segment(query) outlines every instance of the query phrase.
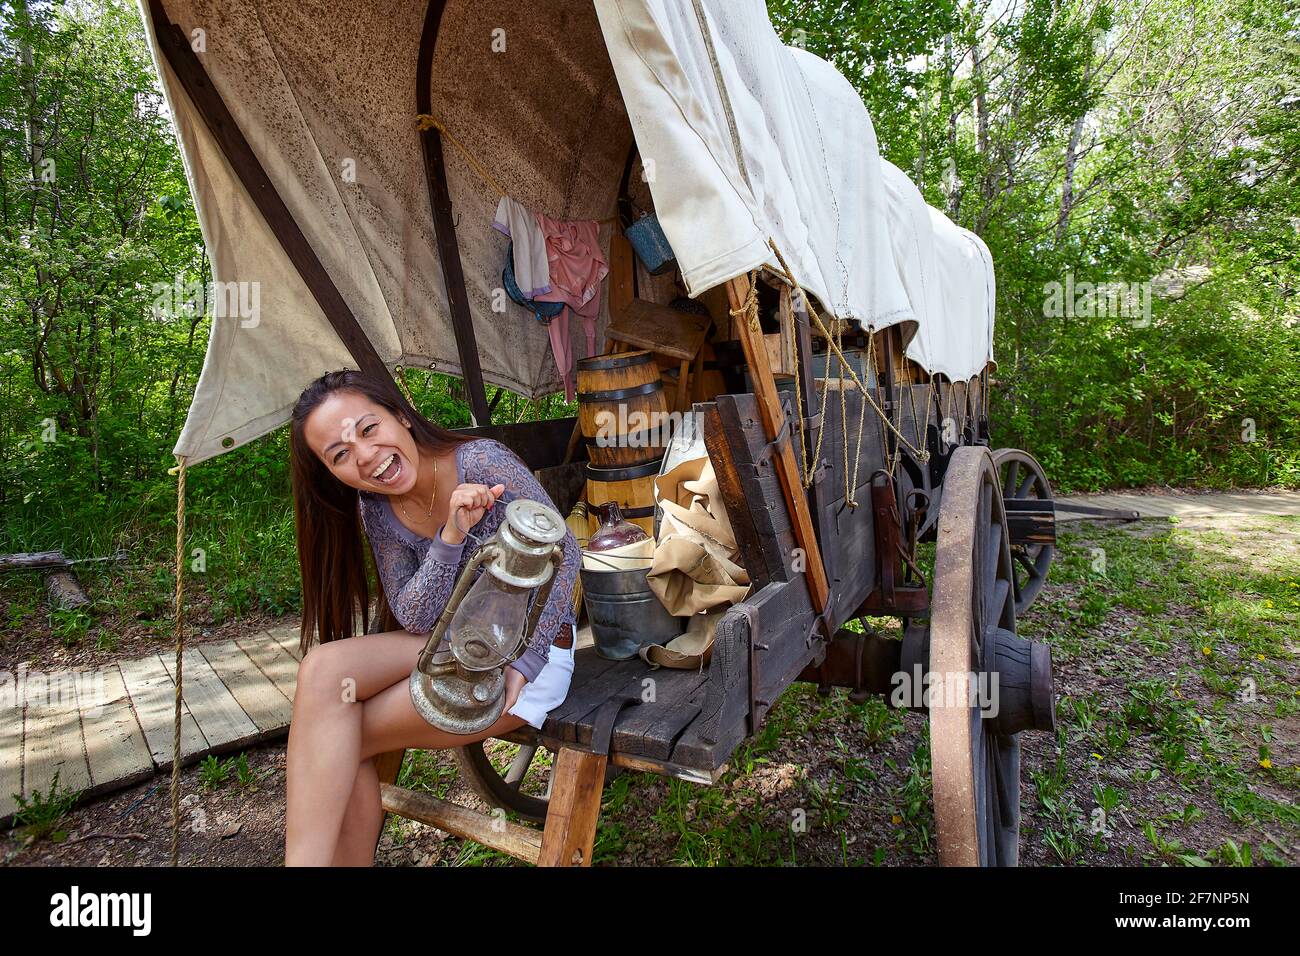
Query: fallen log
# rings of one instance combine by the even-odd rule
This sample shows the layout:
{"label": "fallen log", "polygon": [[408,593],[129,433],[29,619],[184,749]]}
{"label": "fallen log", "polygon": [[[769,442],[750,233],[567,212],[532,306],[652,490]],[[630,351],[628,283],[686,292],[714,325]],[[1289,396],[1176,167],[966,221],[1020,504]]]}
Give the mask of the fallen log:
{"label": "fallen log", "polygon": [[127,551],[119,550],[109,557],[70,560],[60,551],[51,551],[0,555],[0,571],[12,571],[33,570],[45,571],[44,581],[51,604],[55,609],[70,610],[84,607],[92,603],[78,582],[73,569],[73,565],[108,561],[121,562],[127,558]]}

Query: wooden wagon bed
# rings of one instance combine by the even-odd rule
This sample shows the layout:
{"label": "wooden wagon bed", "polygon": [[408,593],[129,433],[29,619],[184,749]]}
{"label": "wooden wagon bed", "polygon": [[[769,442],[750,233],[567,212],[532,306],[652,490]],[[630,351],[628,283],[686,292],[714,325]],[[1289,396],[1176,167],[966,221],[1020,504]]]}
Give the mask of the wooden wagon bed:
{"label": "wooden wagon bed", "polygon": [[[745,600],[728,609],[717,625],[710,662],[700,670],[654,669],[640,659],[613,662],[597,655],[587,626],[579,630],[574,674],[566,701],[550,714],[541,731],[526,727],[505,738],[516,742],[598,753],[603,740],[593,740],[598,716],[609,700],[636,698],[617,713],[608,742],[610,763],[706,784],[720,778],[735,747],[758,728],[780,693],[802,674],[807,678],[824,659],[828,650],[802,573],[790,513],[784,502],[753,394],[738,394],[695,406],[704,414],[705,438],[743,559],[754,587]],[[826,622],[833,631],[854,615],[874,586],[873,521],[869,500],[870,464],[858,469],[857,508],[846,507],[843,476],[816,482],[811,493],[813,519],[829,574],[833,599]],[[827,403],[825,422],[811,423],[807,451],[812,452],[820,425],[827,429],[816,471],[842,459],[844,435],[838,401]],[[883,461],[878,426],[870,420],[863,434],[862,458],[876,467]],[[850,441],[855,441],[860,397],[855,393],[845,405],[851,424]]]}

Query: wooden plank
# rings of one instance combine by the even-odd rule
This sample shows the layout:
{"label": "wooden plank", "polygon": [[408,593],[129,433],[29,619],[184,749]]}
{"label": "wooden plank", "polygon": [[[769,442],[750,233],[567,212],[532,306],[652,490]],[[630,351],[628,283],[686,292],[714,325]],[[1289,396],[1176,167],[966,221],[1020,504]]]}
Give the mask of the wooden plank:
{"label": "wooden plank", "polygon": [[[820,540],[832,585],[833,611],[830,624],[837,628],[855,612],[875,586],[878,557],[875,553],[874,524],[870,495],[870,476],[885,464],[878,420],[869,408],[866,421],[859,418],[863,408],[861,392],[846,392],[845,408],[842,413],[837,396],[828,402],[822,427],[826,433],[822,444],[823,458],[828,464],[827,476],[818,486],[820,493],[817,498],[821,533]],[[845,490],[853,478],[853,462],[855,451],[860,455],[854,491],[857,508],[848,507]],[[847,440],[849,468],[845,473],[845,413],[849,424]],[[858,450],[857,429],[860,419],[863,423],[862,448]],[[815,434],[810,438],[814,443],[818,440]]]}
{"label": "wooden plank", "polygon": [[[700,713],[678,740],[672,755],[674,764],[713,774],[729,757],[733,748],[745,735],[750,707],[750,657],[751,625],[757,623],[757,615],[750,603],[756,595],[752,595],[727,610],[716,627],[712,655],[708,669],[708,682]],[[786,587],[788,582],[772,582],[756,594],[764,593],[775,587]]]}
{"label": "wooden plank", "polygon": [[[261,732],[197,648],[187,648],[183,655],[183,691],[187,708],[198,724],[210,750],[233,749],[252,742],[260,736]],[[170,677],[175,681],[174,658],[165,655],[162,659]]]}
{"label": "wooden plank", "polygon": [[[142,659],[120,662],[119,667],[133,708],[150,750],[155,766],[161,769],[171,767],[173,754],[174,706],[175,685],[158,653]],[[208,750],[207,742],[187,707],[182,705],[181,744],[182,760]]]}
{"label": "wooden plank", "polygon": [[795,542],[788,509],[769,458],[756,468],[753,459],[766,442],[758,415],[756,399],[751,394],[718,396],[717,407],[742,495],[749,502],[748,509],[759,543],[758,553],[767,567],[769,580],[788,580],[794,575],[793,564]]}
{"label": "wooden plank", "polygon": [[479,426],[453,429],[461,434],[494,439],[505,445],[534,471],[566,464],[565,451],[569,440],[579,426],[577,415],[566,418],[541,421]]}
{"label": "wooden plank", "polygon": [[300,648],[300,630],[294,626],[280,626],[263,631],[280,646],[287,653],[297,661],[301,662],[302,654]]}
{"label": "wooden plank", "polygon": [[381,802],[384,810],[431,826],[457,837],[470,840],[528,863],[537,863],[542,850],[542,835],[535,830],[436,798],[429,794],[409,790],[381,782]]}
{"label": "wooden plank", "polygon": [[298,662],[276,643],[257,635],[247,635],[235,639],[236,643],[265,676],[270,679],[285,697],[292,701],[296,684]]}
{"label": "wooden plank", "polygon": [[728,760],[736,743],[745,736],[744,719],[751,694],[749,659],[751,639],[757,642],[753,649],[753,672],[756,676],[752,693],[757,711],[752,717],[755,729],[781,694],[807,665],[821,661],[826,646],[818,642],[804,643],[814,620],[808,589],[793,580],[774,582],[729,610],[717,627],[711,669],[711,682],[700,718],[685,731],[673,752],[674,763],[704,769],[716,767]]}
{"label": "wooden plank", "polygon": [[292,715],[292,702],[256,665],[238,645],[234,641],[200,646],[200,650],[212,669],[225,685],[243,710],[263,734],[269,734],[287,727]]}
{"label": "wooden plank", "polygon": [[733,441],[729,436],[716,402],[702,403],[704,441],[735,538],[741,560],[749,575],[753,589],[757,591],[770,581],[780,566],[777,556],[767,554],[762,548],[754,523],[752,503],[745,493],[735,460],[730,447]]}
{"label": "wooden plank", "polygon": [[625,709],[615,727],[611,744],[611,752],[665,760],[670,758],[678,738],[700,713],[707,693],[708,677],[707,672],[680,672],[689,679],[672,681],[665,687],[657,688],[656,699]]}
{"label": "wooden plank", "polygon": [[21,692],[15,675],[11,673],[0,673],[0,704],[6,713],[0,721],[0,820],[9,817],[18,806],[14,795],[22,791],[24,707]]}
{"label": "wooden plank", "polygon": [[23,748],[23,788],[26,795],[47,793],[57,771],[59,790],[85,791],[91,784],[77,699],[74,672],[66,671],[57,674],[39,675],[27,674],[24,683],[25,710]]}
{"label": "wooden plank", "polygon": [[[640,730],[625,738],[630,746],[629,752],[638,755],[651,756],[636,749],[648,725],[655,722],[655,717],[642,714],[643,709],[650,715],[662,714],[664,707],[677,703],[685,703],[690,694],[682,688],[693,689],[700,680],[696,672],[664,668],[653,670],[638,660],[642,668],[627,674],[625,682],[605,698],[630,694],[642,699],[643,703],[627,706],[617,715],[613,733],[622,723],[639,718]],[[583,747],[591,746],[597,706],[574,721],[577,743]],[[655,704],[644,702],[647,681],[654,681]],[[611,739],[611,752],[615,749]]]}
{"label": "wooden plank", "polygon": [[[604,662],[592,649],[586,652],[593,675],[580,683],[572,683],[566,700],[549,715],[542,732],[544,736],[553,737],[564,743],[577,743],[577,723],[590,712],[633,681],[638,681],[649,673],[649,666],[638,659],[628,661]],[[613,665],[597,671],[597,662]],[[583,652],[575,656],[575,671],[578,665],[576,660]]]}
{"label": "wooden plank", "polygon": [[670,357],[678,362],[692,362],[701,349],[711,322],[711,318],[681,311],[642,299],[633,299],[625,306],[619,319],[610,323],[606,332],[609,338]]}
{"label": "wooden plank", "polygon": [[118,665],[98,670],[99,682],[96,699],[92,701],[79,690],[78,695],[92,787],[103,790],[113,784],[124,786],[153,774],[155,770],[150,750],[131,704],[123,678]]}
{"label": "wooden plank", "polygon": [[630,243],[620,229],[614,229],[610,239],[608,300],[611,323],[617,323],[634,297],[634,285],[633,280],[635,265],[634,254]]}

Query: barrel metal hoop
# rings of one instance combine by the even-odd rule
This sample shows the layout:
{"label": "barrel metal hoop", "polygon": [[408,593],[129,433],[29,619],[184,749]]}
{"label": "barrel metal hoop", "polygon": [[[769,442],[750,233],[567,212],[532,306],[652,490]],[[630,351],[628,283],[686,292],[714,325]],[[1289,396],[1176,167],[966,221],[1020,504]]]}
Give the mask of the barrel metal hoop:
{"label": "barrel metal hoop", "polygon": [[655,381],[632,387],[614,390],[578,393],[577,398],[580,404],[590,404],[616,400],[649,394],[662,390],[662,382],[659,378]]}
{"label": "barrel metal hoop", "polygon": [[658,474],[662,464],[662,457],[642,464],[624,467],[608,468],[599,468],[588,465],[586,475],[588,480],[606,483],[610,483],[635,479]]}
{"label": "barrel metal hoop", "polygon": [[578,360],[577,365],[578,370],[585,371],[596,371],[627,367],[639,364],[651,364],[650,353],[646,351],[638,351],[632,353],[609,356],[597,356]]}

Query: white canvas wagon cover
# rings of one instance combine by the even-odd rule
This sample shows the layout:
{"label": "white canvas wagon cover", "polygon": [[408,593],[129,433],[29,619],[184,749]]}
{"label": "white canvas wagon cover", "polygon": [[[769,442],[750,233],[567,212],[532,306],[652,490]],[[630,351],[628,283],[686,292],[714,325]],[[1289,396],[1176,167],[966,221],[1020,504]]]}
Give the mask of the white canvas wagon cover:
{"label": "white canvas wagon cover", "polygon": [[[984,244],[917,202],[883,167],[870,118],[849,82],[819,57],[782,45],[760,0],[432,0],[438,29],[428,77],[432,114],[521,204],[562,220],[612,217],[623,170],[634,135],[657,214],[693,296],[763,264],[776,264],[767,240],[775,241],[799,281],[834,316],[877,329],[905,322],[910,355],[931,372],[969,379],[991,359],[992,272]],[[172,112],[216,281],[256,288],[257,313],[215,317],[203,371],[175,453],[194,463],[244,443],[284,423],[300,390],[322,371],[356,364],[159,48],[157,7],[178,26],[301,233],[384,365],[430,367],[462,375],[416,121],[417,60],[429,8],[422,1],[392,0],[370,9],[336,0],[139,0],[156,62]],[[533,398],[561,388],[544,328],[499,294],[505,240],[490,227],[498,194],[449,144],[443,149],[461,264],[483,379]],[[917,228],[900,239],[901,221]]]}

